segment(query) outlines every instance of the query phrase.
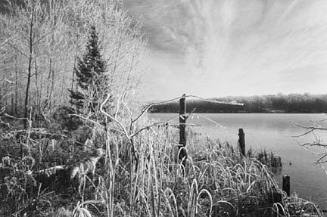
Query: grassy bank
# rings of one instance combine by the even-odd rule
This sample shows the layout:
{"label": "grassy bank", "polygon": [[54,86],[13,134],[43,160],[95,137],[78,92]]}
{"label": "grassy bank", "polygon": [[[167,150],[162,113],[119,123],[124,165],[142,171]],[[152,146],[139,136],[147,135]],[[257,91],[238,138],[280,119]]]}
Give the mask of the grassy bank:
{"label": "grassy bank", "polygon": [[[241,157],[238,151],[228,144],[223,144],[198,135],[189,133],[187,149],[188,157],[186,167],[183,169],[176,159],[178,152],[178,138],[175,132],[168,128],[154,127],[145,129],[130,140],[116,132],[99,126],[87,124],[74,131],[61,131],[57,128],[38,129],[30,128],[26,132],[11,128],[1,130],[1,156],[2,160],[0,173],[1,191],[0,197],[1,201],[0,216],[159,216],[282,216],[308,216],[307,213],[316,213],[316,217],[320,215],[314,204],[297,198],[287,198],[276,183],[270,170],[269,162],[271,158],[260,154],[253,153],[246,157]],[[19,156],[21,144],[23,147],[23,160]]]}

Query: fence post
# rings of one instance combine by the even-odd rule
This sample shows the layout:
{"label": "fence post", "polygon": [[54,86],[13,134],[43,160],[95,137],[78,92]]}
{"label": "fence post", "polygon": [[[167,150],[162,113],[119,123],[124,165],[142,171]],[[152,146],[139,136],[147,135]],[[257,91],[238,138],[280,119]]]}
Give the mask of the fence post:
{"label": "fence post", "polygon": [[282,189],[285,193],[286,191],[287,196],[290,196],[290,176],[286,175],[283,176],[282,185]]}
{"label": "fence post", "polygon": [[239,149],[242,156],[246,156],[245,153],[245,136],[244,132],[242,128],[239,129],[239,133],[238,136],[239,134],[239,139],[238,141],[239,145]]}
{"label": "fence post", "polygon": [[186,133],[185,135],[186,121],[187,118],[186,113],[186,96],[184,93],[181,99],[180,97],[179,106],[179,131],[180,135],[179,146],[179,160],[182,160],[182,163],[185,167],[185,162],[187,155],[186,151],[184,148],[186,145]]}

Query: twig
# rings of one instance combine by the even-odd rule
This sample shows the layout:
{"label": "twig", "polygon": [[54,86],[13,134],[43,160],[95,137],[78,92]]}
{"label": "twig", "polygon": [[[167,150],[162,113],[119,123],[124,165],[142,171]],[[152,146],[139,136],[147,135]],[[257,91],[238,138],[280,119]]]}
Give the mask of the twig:
{"label": "twig", "polygon": [[304,133],[299,135],[293,136],[291,137],[295,138],[302,137],[311,133],[315,130],[312,129],[308,131],[307,131]]}
{"label": "twig", "polygon": [[100,106],[100,110],[104,115],[108,117],[119,125],[119,127],[123,130],[123,134],[129,139],[131,138],[128,133],[126,129],[120,121],[119,121],[111,115],[105,111],[104,110],[103,108],[105,104],[109,101],[111,95],[109,93],[106,98]]}
{"label": "twig", "polygon": [[[152,107],[157,105],[161,105],[166,103],[173,102],[182,98],[183,97],[177,97],[169,100],[161,101],[162,102],[148,104],[142,111],[133,121],[133,123],[137,121],[140,117]],[[242,103],[226,102],[215,100],[206,99],[198,96],[192,95],[185,95],[184,98],[196,98],[206,102],[217,103],[215,104],[233,105],[244,106],[244,104]],[[191,113],[192,113],[195,111],[193,110]]]}
{"label": "twig", "polygon": [[[76,114],[71,114],[68,116],[73,116],[78,117],[82,119],[90,122],[100,127],[101,129],[102,127],[105,131],[106,130],[105,128],[106,127],[101,124],[87,117],[84,117],[80,115]],[[124,132],[118,130],[113,128],[110,128],[110,130],[113,130],[121,134],[124,134]]]}
{"label": "twig", "polygon": [[220,104],[229,105],[233,105],[244,106],[244,103],[231,102],[217,101],[219,100],[206,99],[198,96],[192,95],[188,95],[185,97],[190,97],[199,99],[203,101],[208,102]]}
{"label": "twig", "polygon": [[325,127],[320,127],[310,126],[306,126],[298,124],[295,124],[295,126],[302,128],[306,130],[308,130],[302,134],[294,136],[291,136],[296,138],[301,137],[307,135],[314,132],[315,131],[327,131],[327,128]]}
{"label": "twig", "polygon": [[28,120],[28,118],[20,118],[12,116],[6,113],[4,113],[3,116],[9,118],[19,120]]}
{"label": "twig", "polygon": [[304,146],[314,146],[323,147],[327,147],[327,144],[323,144],[315,142],[313,143],[306,143],[301,145]]}
{"label": "twig", "polygon": [[138,116],[134,119],[133,119],[132,123],[136,122],[138,119],[144,115],[144,113],[146,113],[152,106],[159,105],[175,101],[176,100],[178,100],[182,97],[178,97],[174,98],[170,100],[163,101],[158,103],[152,103],[146,106]]}
{"label": "twig", "polygon": [[164,126],[168,123],[166,122],[160,122],[158,123],[154,123],[145,127],[142,128],[137,131],[131,135],[131,138],[135,137],[137,135],[143,131],[146,130],[148,130],[153,127],[158,126]]}
{"label": "twig", "polygon": [[324,163],[322,161],[326,156],[327,158],[327,153],[323,154],[316,162],[316,164]]}

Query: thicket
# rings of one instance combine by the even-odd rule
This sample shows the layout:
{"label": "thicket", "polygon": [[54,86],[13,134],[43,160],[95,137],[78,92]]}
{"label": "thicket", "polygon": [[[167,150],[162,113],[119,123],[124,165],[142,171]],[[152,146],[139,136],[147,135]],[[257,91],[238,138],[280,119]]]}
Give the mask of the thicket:
{"label": "thicket", "polygon": [[51,115],[60,105],[67,105],[70,99],[67,89],[76,90],[77,81],[76,70],[78,67],[78,63],[85,53],[90,27],[94,25],[98,34],[98,38],[101,43],[101,54],[104,60],[108,60],[105,72],[109,79],[110,92],[116,102],[123,97],[125,102],[134,97],[134,90],[139,81],[139,75],[142,71],[140,60],[144,53],[144,40],[140,30],[140,26],[135,20],[130,18],[122,8],[122,3],[116,0],[108,1],[101,0],[93,1],[84,0],[80,1],[57,0],[24,0],[18,5],[13,1],[8,1],[6,13],[0,13],[0,54],[1,58],[0,69],[0,108],[5,107],[7,114],[28,118],[30,111],[36,116]]}

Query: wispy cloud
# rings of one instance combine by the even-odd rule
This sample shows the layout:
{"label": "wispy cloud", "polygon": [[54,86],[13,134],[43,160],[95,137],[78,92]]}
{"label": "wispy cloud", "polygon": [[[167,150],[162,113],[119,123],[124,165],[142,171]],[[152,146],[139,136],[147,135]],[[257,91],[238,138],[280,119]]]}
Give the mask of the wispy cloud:
{"label": "wispy cloud", "polygon": [[238,95],[244,95],[273,93],[306,92],[320,93],[325,91],[325,82],[327,78],[327,50],[327,1],[323,0],[253,0],[249,1],[239,0],[128,0],[126,5],[130,13],[142,21],[146,25],[144,29],[150,40],[149,46],[151,54],[148,60],[151,67],[146,83],[156,85],[158,91],[149,92],[150,84],[145,91],[149,97],[157,98],[174,96],[183,92],[193,93],[205,96]]}

